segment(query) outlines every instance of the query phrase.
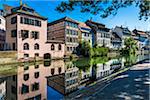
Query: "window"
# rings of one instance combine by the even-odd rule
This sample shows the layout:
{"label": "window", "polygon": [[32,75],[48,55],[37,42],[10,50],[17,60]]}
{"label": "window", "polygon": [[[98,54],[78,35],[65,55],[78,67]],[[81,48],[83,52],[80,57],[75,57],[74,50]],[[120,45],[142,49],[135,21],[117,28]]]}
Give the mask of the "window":
{"label": "window", "polygon": [[29,93],[29,86],[22,84],[21,93],[22,94]]}
{"label": "window", "polygon": [[14,94],[18,93],[17,92],[16,88],[13,86],[11,86],[11,92]]}
{"label": "window", "polygon": [[67,47],[67,51],[69,51],[69,47]]}
{"label": "window", "polygon": [[39,39],[39,32],[35,31],[32,31],[32,36],[31,37],[35,39]]}
{"label": "window", "polygon": [[13,75],[12,78],[13,81],[16,81],[16,75]]}
{"label": "window", "polygon": [[60,75],[61,71],[61,68],[62,67],[58,68],[58,72]]}
{"label": "window", "polygon": [[35,81],[35,83],[31,85],[31,91],[34,91],[39,90],[39,83],[36,83]]}
{"label": "window", "polygon": [[39,53],[35,53],[35,57],[39,57]]}
{"label": "window", "polygon": [[16,37],[17,35],[17,30],[12,30],[11,33],[11,37]]}
{"label": "window", "polygon": [[24,24],[23,23],[23,17],[20,18],[20,23]]}
{"label": "window", "polygon": [[15,50],[16,50],[16,43],[12,43],[12,49]]}
{"label": "window", "polygon": [[24,54],[24,57],[29,57],[29,54]]}
{"label": "window", "polygon": [[58,45],[58,50],[61,50],[61,44]]}
{"label": "window", "polygon": [[34,46],[35,51],[36,50],[39,50],[39,44],[36,43]]}
{"label": "window", "polygon": [[24,66],[24,70],[28,70],[29,68],[29,66]]}
{"label": "window", "polygon": [[72,38],[70,38],[70,42],[72,42]]}
{"label": "window", "polygon": [[70,47],[71,52],[72,51],[72,47]]}
{"label": "window", "polygon": [[27,30],[21,30],[21,36],[24,40],[25,39],[29,37],[29,31]]}
{"label": "window", "polygon": [[21,17],[20,22],[21,24],[25,24],[37,26],[41,26],[41,21],[32,19],[30,18],[25,17]]}
{"label": "window", "polygon": [[73,51],[76,51],[76,47],[73,47]]}
{"label": "window", "polygon": [[29,50],[29,44],[27,43],[25,43],[23,47],[24,49],[25,50]]}
{"label": "window", "polygon": [[24,74],[24,79],[26,82],[29,78],[29,74]]}
{"label": "window", "polygon": [[67,41],[68,43],[70,39],[68,38],[70,37],[67,37]]}
{"label": "window", "polygon": [[39,72],[35,72],[34,75],[35,78],[38,78],[39,76]]}
{"label": "window", "polygon": [[17,17],[15,16],[16,17],[12,17],[11,20],[11,24],[15,24],[17,21]]}
{"label": "window", "polygon": [[69,30],[67,28],[66,33],[67,34],[69,34]]}
{"label": "window", "polygon": [[39,65],[35,65],[35,69],[39,68]]}
{"label": "window", "polygon": [[55,50],[55,47],[53,43],[51,46],[51,50]]}
{"label": "window", "polygon": [[41,26],[41,21],[35,20],[35,26]]}

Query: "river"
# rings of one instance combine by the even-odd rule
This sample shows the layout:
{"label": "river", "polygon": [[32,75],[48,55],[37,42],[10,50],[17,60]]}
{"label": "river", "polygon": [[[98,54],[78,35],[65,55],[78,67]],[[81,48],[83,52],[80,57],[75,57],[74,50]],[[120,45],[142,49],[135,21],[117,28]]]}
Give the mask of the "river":
{"label": "river", "polygon": [[149,63],[150,65],[149,59],[149,55],[143,55],[135,56],[131,55],[131,56],[112,58],[103,57],[91,58],[93,59],[86,58],[82,58],[71,60],[58,60],[29,63],[27,62],[22,64],[16,65],[6,65],[0,66],[0,100],[49,100],[74,99],[101,100],[112,100],[129,99],[127,100],[135,99],[139,99],[149,100],[149,88],[150,84],[149,71],[150,70]]}

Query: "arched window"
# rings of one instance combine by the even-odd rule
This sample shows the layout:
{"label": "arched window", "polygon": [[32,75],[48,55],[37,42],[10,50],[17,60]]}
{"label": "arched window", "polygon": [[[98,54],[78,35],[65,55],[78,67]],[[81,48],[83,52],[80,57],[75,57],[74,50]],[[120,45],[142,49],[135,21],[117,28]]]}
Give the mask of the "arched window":
{"label": "arched window", "polygon": [[39,50],[39,44],[36,43],[34,46],[35,51],[36,50]]}
{"label": "arched window", "polygon": [[55,47],[53,43],[51,46],[51,50],[55,50]]}
{"label": "arched window", "polygon": [[29,44],[28,43],[24,43],[24,47],[23,45],[24,50],[29,50]]}
{"label": "arched window", "polygon": [[24,74],[24,79],[26,82],[29,78],[29,74]]}
{"label": "arched window", "polygon": [[61,44],[58,45],[58,50],[61,50]]}

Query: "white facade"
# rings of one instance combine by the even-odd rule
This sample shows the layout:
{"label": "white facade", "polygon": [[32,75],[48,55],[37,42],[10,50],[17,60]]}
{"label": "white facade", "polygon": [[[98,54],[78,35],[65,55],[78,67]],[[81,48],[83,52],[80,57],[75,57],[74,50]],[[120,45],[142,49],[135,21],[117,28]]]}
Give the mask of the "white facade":
{"label": "white facade", "polygon": [[131,37],[131,32],[127,29],[129,28],[123,28],[122,26],[120,27],[116,26],[114,30],[112,31],[116,32],[119,37],[121,37],[122,41],[122,48],[124,48],[125,47],[124,42],[125,39]]}
{"label": "white facade", "polygon": [[6,30],[6,24],[5,26],[6,21],[5,23],[5,18],[4,17],[0,15],[0,30]]}
{"label": "white facade", "polygon": [[92,45],[92,37],[91,28],[84,23],[80,22],[79,24],[79,28],[81,37],[81,41],[85,41],[90,43],[91,47]]}
{"label": "white facade", "polygon": [[97,31],[96,36],[96,42],[98,46],[102,46],[109,47],[111,46],[111,39],[110,37],[111,35],[110,36],[111,32],[99,31]]}
{"label": "white facade", "polygon": [[5,19],[4,17],[0,15],[0,50],[4,50],[5,44],[5,31],[6,29],[5,22],[6,24]]}

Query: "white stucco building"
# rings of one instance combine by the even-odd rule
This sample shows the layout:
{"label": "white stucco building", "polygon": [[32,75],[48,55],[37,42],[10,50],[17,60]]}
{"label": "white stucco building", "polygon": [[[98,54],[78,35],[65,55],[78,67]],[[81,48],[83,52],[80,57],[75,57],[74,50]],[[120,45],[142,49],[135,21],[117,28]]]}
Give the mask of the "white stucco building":
{"label": "white stucco building", "polygon": [[0,50],[4,50],[5,40],[5,36],[6,26],[5,22],[6,24],[5,19],[3,16],[3,10],[0,10]]}

